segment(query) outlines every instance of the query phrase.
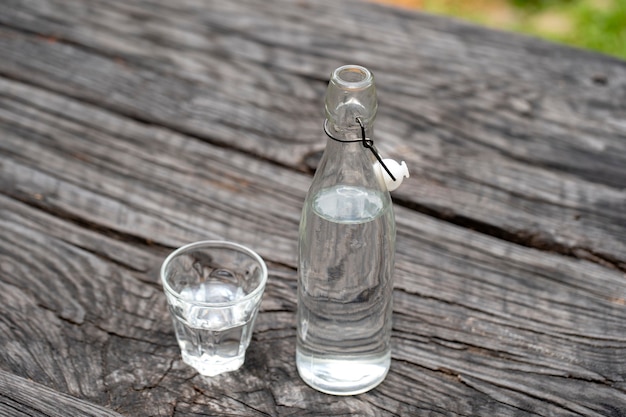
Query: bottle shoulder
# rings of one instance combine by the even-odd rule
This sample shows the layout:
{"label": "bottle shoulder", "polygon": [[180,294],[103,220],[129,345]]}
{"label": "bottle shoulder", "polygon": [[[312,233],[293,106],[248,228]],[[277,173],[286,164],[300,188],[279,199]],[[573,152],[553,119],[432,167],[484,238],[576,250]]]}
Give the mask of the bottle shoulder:
{"label": "bottle shoulder", "polygon": [[353,144],[337,146],[327,146],[325,151],[315,172],[311,185],[310,190],[314,192],[324,188],[328,188],[339,185],[344,185],[369,189],[382,192],[387,192],[387,188],[380,175],[377,175],[377,161],[373,159],[371,153],[359,143]]}

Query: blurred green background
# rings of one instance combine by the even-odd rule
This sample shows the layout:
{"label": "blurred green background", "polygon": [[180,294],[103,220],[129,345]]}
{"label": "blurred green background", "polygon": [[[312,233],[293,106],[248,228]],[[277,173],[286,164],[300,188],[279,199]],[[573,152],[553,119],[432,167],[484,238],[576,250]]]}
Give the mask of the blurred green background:
{"label": "blurred green background", "polygon": [[490,27],[519,32],[583,48],[594,50],[626,59],[626,0],[375,0],[379,2],[404,7],[419,9],[427,12],[446,15],[471,21]]}

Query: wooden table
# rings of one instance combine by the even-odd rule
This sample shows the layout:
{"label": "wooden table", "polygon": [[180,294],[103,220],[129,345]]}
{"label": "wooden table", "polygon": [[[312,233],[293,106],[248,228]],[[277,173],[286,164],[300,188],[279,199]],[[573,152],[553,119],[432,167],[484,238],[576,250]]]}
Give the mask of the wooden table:
{"label": "wooden table", "polygon": [[[165,0],[3,0],[0,4],[0,416],[188,416],[192,415],[305,416],[626,416],[626,63],[609,57],[414,12],[356,1],[243,0],[239,1]],[[412,176],[394,195],[398,231],[395,281],[392,368],[383,384],[367,394],[342,399],[315,392],[299,379],[294,362],[298,223],[303,200],[326,140],[322,130],[322,98],[331,69],[347,63],[366,65],[376,75],[380,102],[376,139],[382,155],[407,160]],[[267,260],[271,275],[246,361],[242,370],[206,381],[182,363],[158,278],[159,264],[172,249],[192,240],[228,239],[250,246]]]}

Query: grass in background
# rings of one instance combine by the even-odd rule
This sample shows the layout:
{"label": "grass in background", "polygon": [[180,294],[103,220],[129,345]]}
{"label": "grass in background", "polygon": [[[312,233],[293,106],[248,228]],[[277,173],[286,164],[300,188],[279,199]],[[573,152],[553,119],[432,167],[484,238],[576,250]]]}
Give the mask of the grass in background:
{"label": "grass in background", "polygon": [[381,2],[406,7],[420,9],[431,13],[442,14],[468,20],[495,28],[520,32],[560,42],[617,56],[626,59],[626,0],[377,0]]}

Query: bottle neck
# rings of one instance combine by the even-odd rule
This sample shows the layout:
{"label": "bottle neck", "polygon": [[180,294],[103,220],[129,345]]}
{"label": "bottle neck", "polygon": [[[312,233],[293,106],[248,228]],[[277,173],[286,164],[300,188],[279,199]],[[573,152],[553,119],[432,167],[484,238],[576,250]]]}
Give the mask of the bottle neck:
{"label": "bottle neck", "polygon": [[373,140],[373,126],[376,115],[377,105],[373,75],[366,68],[354,65],[346,65],[333,71],[325,96],[326,132],[330,137],[327,142],[326,150],[316,173],[315,186],[323,187],[341,184],[360,186],[370,188],[383,188],[384,184],[380,185],[374,168],[375,158],[370,150],[363,144],[363,132],[367,140]]}
{"label": "bottle neck", "polygon": [[[327,120],[325,125],[326,133],[330,136],[329,139],[338,142],[347,141],[342,143],[360,141],[362,141],[363,137],[363,130],[356,120],[351,124],[344,123],[340,124],[333,122],[333,120]],[[369,123],[364,125],[366,139],[373,139],[373,123]]]}
{"label": "bottle neck", "polygon": [[340,158],[342,154],[358,154],[367,150],[363,145],[361,140],[355,139],[347,139],[337,140],[332,138],[328,138],[326,145],[325,153],[329,157],[335,159],[334,157]]}
{"label": "bottle neck", "polygon": [[373,167],[375,162],[370,150],[364,146],[362,140],[352,139],[344,139],[347,140],[357,140],[352,142],[346,142],[328,138],[326,148],[324,154],[316,172],[316,178],[319,186],[324,187],[340,184],[359,186],[365,186],[369,188],[377,188],[376,182],[376,177]]}

